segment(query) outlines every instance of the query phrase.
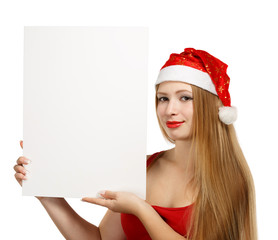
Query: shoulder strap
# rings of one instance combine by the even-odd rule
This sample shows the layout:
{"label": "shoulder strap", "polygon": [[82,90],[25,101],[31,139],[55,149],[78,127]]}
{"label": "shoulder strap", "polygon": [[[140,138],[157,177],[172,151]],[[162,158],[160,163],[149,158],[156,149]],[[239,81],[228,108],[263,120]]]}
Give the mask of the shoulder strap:
{"label": "shoulder strap", "polygon": [[147,163],[147,169],[148,167],[151,163],[152,163],[154,159],[156,159],[157,156],[162,152],[163,152],[165,151],[161,151],[159,152],[157,152],[153,154],[148,158]]}

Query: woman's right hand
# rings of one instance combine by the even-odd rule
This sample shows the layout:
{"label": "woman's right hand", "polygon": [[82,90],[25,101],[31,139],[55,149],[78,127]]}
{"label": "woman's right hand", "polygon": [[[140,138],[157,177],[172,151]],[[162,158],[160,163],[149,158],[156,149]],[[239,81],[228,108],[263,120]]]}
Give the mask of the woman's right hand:
{"label": "woman's right hand", "polygon": [[[26,165],[30,163],[30,160],[23,156],[22,156],[17,159],[16,164],[14,167],[15,172],[15,177],[19,184],[22,186],[22,181],[27,179],[26,173],[28,173],[23,165],[23,164]],[[23,150],[23,142],[21,139],[20,144],[20,145]]]}
{"label": "woman's right hand", "polygon": [[[22,156],[17,159],[16,164],[14,167],[15,172],[15,177],[19,184],[22,186],[22,182],[23,180],[27,180],[27,172],[23,164],[26,165],[30,163],[30,160],[27,158],[23,156]],[[23,142],[21,139],[20,144],[20,145],[23,150]],[[37,199],[42,200],[43,198],[44,197],[40,197],[36,196]]]}

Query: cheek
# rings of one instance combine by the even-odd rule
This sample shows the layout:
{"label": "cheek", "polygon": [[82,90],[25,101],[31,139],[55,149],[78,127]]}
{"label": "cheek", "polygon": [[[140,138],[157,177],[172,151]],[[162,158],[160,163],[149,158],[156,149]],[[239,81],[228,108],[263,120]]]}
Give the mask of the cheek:
{"label": "cheek", "polygon": [[192,121],[193,115],[193,110],[194,109],[190,110],[189,115],[189,117]]}
{"label": "cheek", "polygon": [[191,105],[192,106],[188,106],[185,108],[184,109],[183,113],[185,117],[186,117],[188,121],[192,121],[193,115],[193,106]]}
{"label": "cheek", "polygon": [[163,115],[163,110],[161,106],[158,106],[156,112],[157,110],[157,114],[160,119]]}

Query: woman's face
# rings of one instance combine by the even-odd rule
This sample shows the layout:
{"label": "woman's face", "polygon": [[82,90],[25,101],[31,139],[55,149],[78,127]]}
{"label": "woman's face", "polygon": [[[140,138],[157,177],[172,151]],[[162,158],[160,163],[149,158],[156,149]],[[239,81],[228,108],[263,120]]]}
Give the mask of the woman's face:
{"label": "woman's face", "polygon": [[[157,109],[157,114],[160,122],[166,132],[171,139],[176,141],[179,140],[187,140],[191,138],[190,134],[192,122],[193,112],[193,100],[192,89],[190,85],[182,82],[174,81],[168,81],[160,84],[157,91],[157,98],[158,102]],[[182,124],[171,124],[172,121],[182,122]]]}

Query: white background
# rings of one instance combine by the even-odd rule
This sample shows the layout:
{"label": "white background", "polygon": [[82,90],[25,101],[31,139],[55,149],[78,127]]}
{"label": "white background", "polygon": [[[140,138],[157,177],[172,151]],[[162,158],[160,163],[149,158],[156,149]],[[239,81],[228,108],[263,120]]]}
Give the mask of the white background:
{"label": "white background", "polygon": [[[277,83],[277,64],[278,46],[277,24],[278,20],[275,1],[220,1],[161,1],[142,0],[138,1],[124,0],[96,1],[61,1],[57,0],[41,1],[11,1],[0,2],[0,22],[1,26],[0,49],[0,108],[1,114],[0,123],[0,150],[2,167],[1,180],[1,202],[0,207],[1,217],[1,239],[64,239],[52,222],[38,200],[31,197],[22,197],[20,186],[14,178],[14,172],[13,167],[17,158],[22,154],[19,143],[22,138],[22,106],[23,54],[23,26],[150,26],[149,65],[149,97],[148,122],[148,155],[174,146],[165,143],[158,127],[154,109],[154,84],[159,70],[172,52],[180,53],[186,47],[192,47],[205,50],[217,57],[229,65],[228,72],[231,79],[230,89],[232,105],[237,106],[239,116],[235,125],[241,145],[254,177],[257,199],[257,214],[259,234],[260,239],[275,239],[277,235],[278,194],[276,185],[278,181],[277,166],[277,109],[276,91]],[[69,202],[80,215],[97,226],[107,209],[70,199]]]}

